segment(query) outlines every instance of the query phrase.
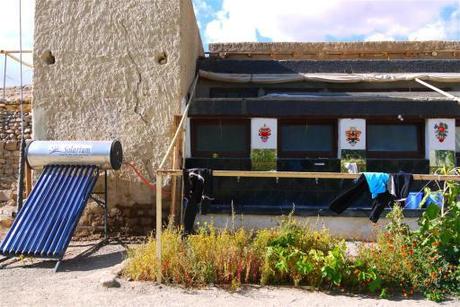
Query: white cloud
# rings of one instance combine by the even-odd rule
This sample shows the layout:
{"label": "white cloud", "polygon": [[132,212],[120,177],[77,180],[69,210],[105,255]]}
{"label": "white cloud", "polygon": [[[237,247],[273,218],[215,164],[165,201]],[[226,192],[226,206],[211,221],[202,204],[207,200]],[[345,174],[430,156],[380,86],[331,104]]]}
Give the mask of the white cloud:
{"label": "white cloud", "polygon": [[[1,24],[0,31],[0,49],[5,50],[19,50],[19,0],[1,0],[0,19]],[[33,46],[34,7],[35,5],[35,0],[22,0],[22,44],[23,50],[31,50]],[[8,58],[7,67],[7,86],[15,85],[19,84],[19,65],[12,60]],[[24,66],[24,83],[29,85],[32,81],[32,71]],[[0,59],[0,87],[3,87],[3,76],[4,60],[2,56]],[[32,56],[29,54],[24,54],[23,58],[25,62],[32,63]]]}
{"label": "white cloud", "polygon": [[[0,49],[19,49],[19,0],[1,0],[2,6],[0,13],[1,26],[0,29]],[[23,44],[23,49],[31,49],[33,45],[34,5],[35,0],[22,0],[22,22]]]}
{"label": "white cloud", "polygon": [[439,21],[432,23],[425,26],[419,29],[412,33],[408,36],[409,40],[433,40],[446,39],[446,30],[444,25],[442,21]]}
{"label": "white cloud", "polygon": [[388,35],[381,33],[375,33],[370,35],[365,38],[365,41],[395,41],[395,38],[389,35]]}
{"label": "white cloud", "polygon": [[193,0],[193,3],[194,9],[197,15],[202,14],[206,14],[210,13],[212,9],[210,5],[205,1],[207,0]]}
{"label": "white cloud", "polygon": [[449,5],[454,6],[459,4],[459,0],[370,0],[366,1],[358,0],[230,0],[223,0],[223,5],[221,10],[215,14],[215,18],[207,24],[204,35],[206,40],[210,42],[256,41],[256,32],[275,41],[316,41],[349,39],[370,40],[382,39],[387,40],[404,39],[418,37],[422,39],[443,39],[447,37],[445,29],[451,27],[456,18],[452,18],[447,22],[442,20],[440,14],[442,9]]}

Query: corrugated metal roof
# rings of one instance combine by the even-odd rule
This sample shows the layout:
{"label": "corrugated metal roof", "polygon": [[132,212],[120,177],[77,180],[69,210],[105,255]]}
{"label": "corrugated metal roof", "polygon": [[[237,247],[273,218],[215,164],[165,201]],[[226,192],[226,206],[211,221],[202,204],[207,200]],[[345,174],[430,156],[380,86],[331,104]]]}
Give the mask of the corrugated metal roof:
{"label": "corrugated metal roof", "polygon": [[98,168],[94,166],[47,166],[42,173],[38,181],[6,236],[0,245],[0,254],[7,256],[22,255],[51,258],[61,258],[64,254],[87,201],[98,177]]}

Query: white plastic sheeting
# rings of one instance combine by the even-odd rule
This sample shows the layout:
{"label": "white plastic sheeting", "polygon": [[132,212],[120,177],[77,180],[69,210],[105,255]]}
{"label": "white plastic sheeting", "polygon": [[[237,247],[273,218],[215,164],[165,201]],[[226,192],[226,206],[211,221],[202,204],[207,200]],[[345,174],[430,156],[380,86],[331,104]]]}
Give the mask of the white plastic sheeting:
{"label": "white plastic sheeting", "polygon": [[349,73],[309,73],[287,74],[247,74],[219,73],[201,70],[199,72],[200,77],[205,78],[210,80],[237,83],[253,83],[272,84],[293,82],[310,81],[334,83],[347,83],[370,82],[374,83],[383,82],[412,81],[416,79],[438,82],[460,82],[460,73]]}

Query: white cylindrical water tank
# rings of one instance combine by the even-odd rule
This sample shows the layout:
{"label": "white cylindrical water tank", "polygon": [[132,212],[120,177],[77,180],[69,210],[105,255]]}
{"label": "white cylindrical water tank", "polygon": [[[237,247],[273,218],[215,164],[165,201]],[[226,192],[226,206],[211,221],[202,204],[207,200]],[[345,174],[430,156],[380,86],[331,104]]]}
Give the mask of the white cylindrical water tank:
{"label": "white cylindrical water tank", "polygon": [[47,165],[94,165],[102,169],[120,169],[123,160],[122,147],[120,141],[113,141],[33,141],[26,147],[26,156],[29,166],[33,169],[41,168]]}

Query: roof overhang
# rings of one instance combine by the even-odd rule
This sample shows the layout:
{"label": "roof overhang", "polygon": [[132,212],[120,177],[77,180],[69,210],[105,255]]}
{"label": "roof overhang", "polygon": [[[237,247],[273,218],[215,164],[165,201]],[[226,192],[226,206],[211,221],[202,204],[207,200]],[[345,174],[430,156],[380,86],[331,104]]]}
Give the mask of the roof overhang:
{"label": "roof overhang", "polygon": [[266,74],[260,73],[256,74],[234,73],[223,73],[199,70],[200,77],[210,80],[223,82],[236,83],[276,84],[295,82],[315,82],[338,83],[357,83],[361,82],[378,83],[408,81],[414,81],[418,79],[426,81],[442,82],[449,83],[460,82],[460,73],[434,73],[430,72],[424,73],[311,73],[279,74]]}
{"label": "roof overhang", "polygon": [[460,117],[460,104],[456,101],[440,95],[434,92],[415,92],[389,93],[383,92],[381,93],[343,93],[294,95],[285,94],[277,95],[269,95],[257,98],[197,98],[192,101],[188,115],[192,117],[204,117],[208,116],[225,117],[274,117],[278,118],[289,117],[335,117],[339,118],[352,117],[362,117],[366,118],[379,117],[394,117],[401,115],[406,118]]}

